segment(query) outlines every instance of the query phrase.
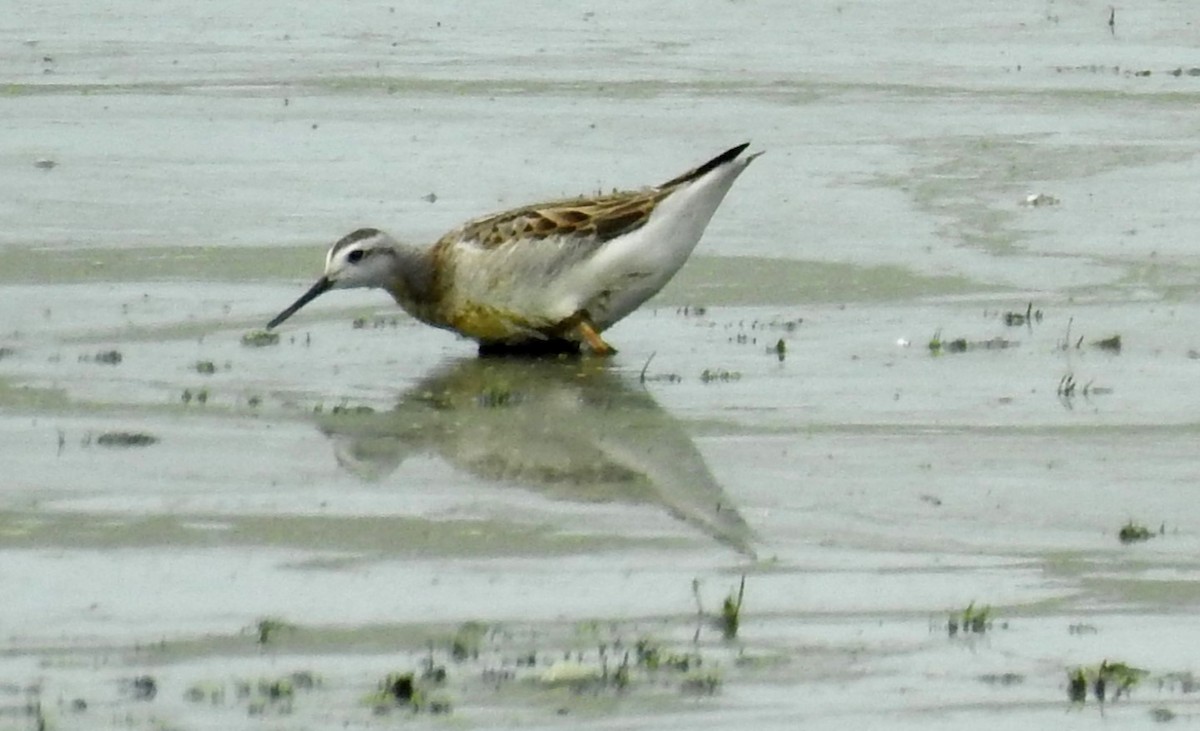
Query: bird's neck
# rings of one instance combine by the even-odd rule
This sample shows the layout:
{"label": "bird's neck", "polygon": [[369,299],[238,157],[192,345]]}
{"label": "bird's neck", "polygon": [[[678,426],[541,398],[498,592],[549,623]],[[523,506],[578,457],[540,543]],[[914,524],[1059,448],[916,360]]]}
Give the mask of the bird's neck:
{"label": "bird's neck", "polygon": [[393,249],[396,260],[393,270],[394,274],[386,289],[403,309],[418,319],[428,322],[435,302],[435,271],[430,248],[398,243]]}

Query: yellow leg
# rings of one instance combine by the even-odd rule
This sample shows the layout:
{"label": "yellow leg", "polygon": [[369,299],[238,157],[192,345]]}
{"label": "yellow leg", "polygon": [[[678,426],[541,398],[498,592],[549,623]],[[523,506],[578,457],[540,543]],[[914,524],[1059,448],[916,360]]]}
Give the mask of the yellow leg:
{"label": "yellow leg", "polygon": [[582,319],[577,327],[578,333],[583,342],[585,342],[594,355],[601,356],[610,356],[616,353],[615,349],[604,341],[588,320]]}

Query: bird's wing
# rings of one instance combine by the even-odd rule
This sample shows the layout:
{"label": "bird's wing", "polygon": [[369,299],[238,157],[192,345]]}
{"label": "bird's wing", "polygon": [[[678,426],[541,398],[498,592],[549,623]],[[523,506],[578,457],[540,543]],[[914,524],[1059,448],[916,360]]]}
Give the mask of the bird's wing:
{"label": "bird's wing", "polygon": [[573,242],[589,250],[644,225],[656,207],[675,190],[700,178],[717,168],[734,160],[747,148],[746,143],[734,147],[699,166],[656,187],[635,191],[616,192],[595,197],[582,197],[539,203],[489,215],[470,221],[442,237],[440,244],[472,243],[485,249],[516,245],[521,241],[555,239],[562,243]]}
{"label": "bird's wing", "polygon": [[587,248],[592,248],[638,228],[646,222],[654,209],[669,192],[661,189],[620,192],[592,198],[584,197],[540,203],[489,215],[469,222],[443,236],[442,242],[472,243],[485,249],[516,245],[523,241],[551,239],[574,242]]}
{"label": "bird's wing", "polygon": [[[734,160],[751,144],[746,142],[731,148],[699,166],[658,186],[658,190],[670,190],[698,179],[704,176],[715,169]],[[759,156],[761,152],[753,154],[746,162]]]}

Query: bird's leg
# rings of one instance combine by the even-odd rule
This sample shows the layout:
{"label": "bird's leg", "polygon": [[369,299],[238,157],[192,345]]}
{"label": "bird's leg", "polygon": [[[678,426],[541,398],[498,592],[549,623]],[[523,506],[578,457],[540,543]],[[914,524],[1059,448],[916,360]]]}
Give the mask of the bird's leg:
{"label": "bird's leg", "polygon": [[586,343],[593,354],[599,356],[610,356],[616,353],[616,350],[602,339],[591,323],[586,317],[582,317],[579,322],[576,329],[581,340]]}

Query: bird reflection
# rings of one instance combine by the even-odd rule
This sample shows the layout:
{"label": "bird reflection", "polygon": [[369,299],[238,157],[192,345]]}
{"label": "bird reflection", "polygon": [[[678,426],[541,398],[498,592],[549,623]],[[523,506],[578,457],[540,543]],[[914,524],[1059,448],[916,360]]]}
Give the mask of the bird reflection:
{"label": "bird reflection", "polygon": [[334,443],[339,465],[363,479],[377,481],[394,471],[408,456],[435,453],[452,466],[489,481],[517,484],[556,499],[579,501],[614,501],[657,506],[745,555],[753,556],[753,533],[729,501],[681,424],[657,404],[647,391],[610,370],[606,362],[587,359],[486,359],[474,357],[448,363],[403,394],[391,412],[327,414],[319,418],[320,428]]}

